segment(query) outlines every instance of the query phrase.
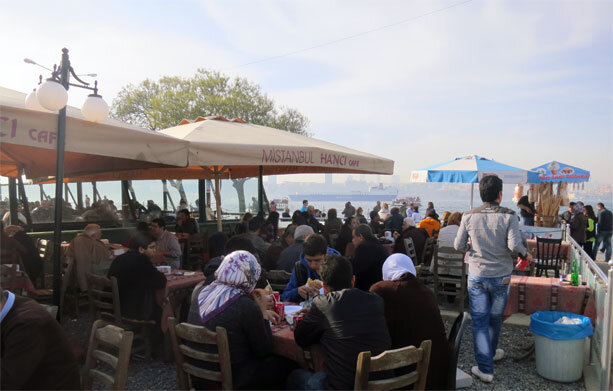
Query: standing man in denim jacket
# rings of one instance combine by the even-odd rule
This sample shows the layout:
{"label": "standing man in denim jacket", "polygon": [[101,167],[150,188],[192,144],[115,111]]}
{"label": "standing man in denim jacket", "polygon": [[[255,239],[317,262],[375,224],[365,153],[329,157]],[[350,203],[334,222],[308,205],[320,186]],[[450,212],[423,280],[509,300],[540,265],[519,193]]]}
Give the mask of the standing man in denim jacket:
{"label": "standing man in denim jacket", "polygon": [[516,255],[531,257],[524,244],[515,212],[499,205],[502,199],[503,182],[496,176],[490,175],[482,178],[479,184],[479,192],[484,205],[464,213],[454,244],[456,250],[468,252],[468,289],[470,305],[469,310],[471,315],[475,356],[478,366],[472,367],[472,373],[485,382],[493,382],[494,362],[503,358],[505,352],[497,347],[502,321],[502,315],[506,305],[509,292],[510,280]]}

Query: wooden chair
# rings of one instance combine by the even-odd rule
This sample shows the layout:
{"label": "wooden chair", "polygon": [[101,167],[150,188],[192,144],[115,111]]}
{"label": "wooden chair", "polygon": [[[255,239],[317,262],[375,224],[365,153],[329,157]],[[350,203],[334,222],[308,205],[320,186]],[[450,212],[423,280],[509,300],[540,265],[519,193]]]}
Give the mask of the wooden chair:
{"label": "wooden chair", "polygon": [[447,377],[447,390],[456,390],[457,368],[458,360],[462,337],[465,329],[468,317],[468,312],[462,312],[457,316],[449,333],[448,338],[450,349],[450,354],[449,367]]}
{"label": "wooden chair", "polygon": [[404,238],[403,241],[405,247],[406,255],[410,257],[414,262],[418,261],[413,239],[409,237],[410,238]]}
{"label": "wooden chair", "polygon": [[42,271],[39,284],[40,288],[44,288],[48,285],[48,281],[52,283],[53,273],[52,255],[53,251],[53,244],[51,240],[42,239],[38,239],[36,245],[43,263],[43,271]]}
{"label": "wooden chair", "polygon": [[[60,292],[60,304],[59,308],[60,312],[60,321],[63,316],[66,293],[71,282],[74,266],[74,258],[67,256],[62,260],[62,264]],[[29,292],[28,295],[37,301],[44,304],[51,303],[53,299],[54,290],[50,288],[48,289],[37,289],[33,292]]]}
{"label": "wooden chair", "polygon": [[[466,297],[467,297],[467,286],[466,265],[464,261],[464,253],[456,250],[450,247],[440,247],[436,246],[434,254],[433,275],[435,296],[441,295],[450,296],[457,296],[460,311],[463,311]],[[451,271],[455,271],[455,273],[446,273],[442,275],[439,274],[441,268]],[[440,265],[443,261],[443,266]]]}
{"label": "wooden chair", "polygon": [[536,249],[537,254],[534,263],[536,270],[536,276],[541,277],[544,271],[547,278],[548,276],[548,270],[553,270],[555,278],[559,278],[560,270],[563,259],[560,256],[562,239],[549,239],[537,237],[537,245]]}
{"label": "wooden chair", "polygon": [[[388,390],[399,389],[414,384],[414,390],[425,390],[426,381],[430,357],[431,347],[431,340],[426,340],[421,343],[419,348],[411,346],[386,351],[375,357],[371,357],[371,352],[361,352],[358,357],[357,361],[354,390]],[[391,377],[381,380],[369,380],[369,376],[371,372],[387,371],[410,366],[414,364],[417,364],[416,370],[402,375]]]}
{"label": "wooden chair", "polygon": [[[98,381],[102,383],[111,390],[124,390],[128,373],[128,368],[133,340],[133,333],[130,331],[126,331],[114,325],[109,324],[102,320],[96,320],[93,325],[90,337],[86,360],[83,372],[83,385],[85,390],[91,390],[94,381]],[[97,369],[99,364],[104,364],[104,370]],[[113,376],[108,374],[109,371],[114,372]],[[113,349],[109,348],[110,345]]]}
{"label": "wooden chair", "polygon": [[151,359],[151,336],[153,327],[156,325],[154,320],[141,320],[128,318],[121,316],[121,309],[117,279],[114,277],[108,278],[92,274],[93,273],[87,273],[90,319],[103,318],[116,325],[125,329],[136,332],[135,339],[141,342],[138,347],[134,349],[134,353],[138,353],[143,351],[147,360]]}
{"label": "wooden chair", "polygon": [[288,284],[292,274],[284,270],[271,270],[266,273],[266,278],[274,291],[283,292]]}
{"label": "wooden chair", "polygon": [[[192,383],[192,376],[210,382],[221,383],[221,388],[225,390],[230,390],[233,386],[231,365],[229,347],[227,335],[225,328],[221,327],[217,327],[215,332],[209,330],[202,326],[196,326],[191,324],[185,323],[176,324],[175,318],[169,318],[169,327],[175,361],[175,366],[180,390],[189,390],[193,388]],[[182,340],[194,343],[206,345],[216,345],[217,354],[199,350],[184,344]],[[186,357],[190,359],[200,361],[206,363],[205,365],[219,367],[219,370],[204,369],[194,365],[186,361]]]}
{"label": "wooden chair", "polygon": [[186,248],[186,252],[187,256],[184,258],[186,262],[186,266],[185,267],[191,270],[200,270],[203,255],[205,251],[206,243],[203,233],[196,233],[189,236],[187,240]]}
{"label": "wooden chair", "polygon": [[428,237],[425,242],[423,251],[422,252],[422,257],[420,261],[420,264],[424,266],[427,270],[428,269],[433,258],[437,241],[433,238],[432,237]]}

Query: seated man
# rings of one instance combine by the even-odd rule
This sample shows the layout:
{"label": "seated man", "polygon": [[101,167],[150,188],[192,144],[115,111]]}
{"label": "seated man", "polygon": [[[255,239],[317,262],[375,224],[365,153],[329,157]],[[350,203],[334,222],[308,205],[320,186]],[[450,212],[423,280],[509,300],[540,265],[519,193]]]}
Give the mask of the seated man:
{"label": "seated man", "polygon": [[199,233],[199,226],[195,219],[191,218],[189,210],[185,209],[182,209],[177,212],[177,223],[175,226],[175,233],[181,233],[192,234]]}
{"label": "seated man", "polygon": [[373,235],[369,225],[362,224],[353,230],[353,243],[355,247],[355,252],[351,260],[356,281],[355,286],[356,288],[368,291],[372,285],[382,280],[382,268],[383,264],[387,258],[388,252]]}
{"label": "seated man", "polygon": [[371,220],[369,224],[373,233],[373,235],[380,236],[384,234],[384,232],[385,228],[378,213],[379,212],[372,211],[370,212],[370,216]]}
{"label": "seated man", "polygon": [[325,238],[319,234],[313,234],[307,237],[303,245],[303,250],[300,255],[299,260],[295,262],[291,277],[289,282],[281,296],[282,301],[299,302],[309,297],[313,297],[319,293],[318,289],[314,289],[307,285],[308,279],[315,280],[321,280],[318,273],[320,265],[326,254],[339,254],[336,250],[328,247]]}
{"label": "seated man", "polygon": [[159,322],[161,315],[161,309],[155,301],[155,291],[166,287],[167,278],[152,265],[151,260],[156,250],[156,241],[152,236],[145,234],[140,234],[133,240],[133,244],[129,251],[117,257],[112,263],[108,273],[108,278],[116,277],[118,284],[122,316],[129,318],[141,320],[154,320]]}
{"label": "seated man", "polygon": [[[262,268],[268,271],[271,270],[278,270],[277,264],[280,259],[280,256],[283,251],[288,248],[295,244],[295,240],[294,235],[296,226],[291,224],[286,227],[281,236],[277,240],[273,241],[262,259]],[[295,261],[299,258],[296,256]]]}
{"label": "seated man", "polygon": [[394,232],[401,232],[402,230],[403,218],[399,212],[399,208],[395,207],[393,207],[390,212],[391,213],[389,218],[385,221],[385,229]]}
{"label": "seated man", "polygon": [[249,231],[247,235],[252,242],[255,247],[260,254],[264,254],[268,249],[270,247],[270,243],[266,242],[260,235],[261,228],[265,226],[265,221],[260,216],[256,216],[248,221],[248,226]]}
{"label": "seated man", "polygon": [[155,263],[165,263],[173,268],[178,269],[180,268],[182,254],[181,247],[177,238],[173,233],[167,231],[165,227],[165,221],[160,218],[155,218],[151,224],[151,231],[157,244],[157,249],[152,260]]}
{"label": "seated man", "polygon": [[78,234],[70,243],[67,254],[73,257],[75,263],[77,282],[80,290],[87,291],[87,284],[86,273],[90,273],[100,275],[105,275],[111,263],[109,250],[101,240],[102,234],[100,226],[96,224],[88,224],[82,233]]}
{"label": "seated man", "polygon": [[291,272],[296,262],[300,259],[300,255],[303,250],[303,244],[307,236],[308,236],[314,233],[313,229],[307,225],[302,225],[295,228],[293,237],[294,239],[294,243],[283,250],[280,255],[276,265],[276,270],[284,270],[288,272]]}
{"label": "seated man", "polygon": [[322,233],[324,232],[324,228],[323,224],[320,223],[316,217],[316,210],[314,206],[313,205],[309,205],[306,210],[307,211],[303,212],[303,216],[305,219],[307,225],[311,226],[316,233]]}
{"label": "seated man", "polygon": [[430,210],[426,212],[426,218],[420,221],[417,228],[422,228],[426,230],[429,236],[433,236],[433,230],[440,231],[441,227],[440,222],[436,218],[436,213],[434,209],[430,209]]}
{"label": "seated man", "polygon": [[3,291],[0,300],[0,321],[1,349],[0,364],[1,368],[0,385],[1,390],[34,389],[80,390],[80,377],[78,363],[72,352],[70,344],[66,335],[60,324],[51,316],[47,310],[34,300],[21,296],[17,296],[8,291]]}
{"label": "seated man", "polygon": [[314,374],[304,369],[298,369],[291,373],[288,379],[288,389],[335,389],[344,390],[353,389],[357,357],[361,351],[371,351],[373,357],[390,348],[391,342],[386,323],[383,299],[376,294],[352,288],[354,280],[351,264],[344,257],[336,255],[328,255],[322,265],[321,273],[327,294],[314,298],[311,309],[296,327],[294,334],[296,343],[305,348],[314,344],[321,344],[326,355],[325,366],[326,372]]}
{"label": "seated man", "polygon": [[401,253],[406,254],[406,250],[404,242],[404,238],[411,238],[413,241],[417,258],[417,259],[412,261],[417,264],[421,261],[422,255],[426,240],[429,236],[427,231],[422,228],[417,228],[415,222],[412,217],[408,217],[403,220],[403,232],[396,238],[393,251],[395,253]]}

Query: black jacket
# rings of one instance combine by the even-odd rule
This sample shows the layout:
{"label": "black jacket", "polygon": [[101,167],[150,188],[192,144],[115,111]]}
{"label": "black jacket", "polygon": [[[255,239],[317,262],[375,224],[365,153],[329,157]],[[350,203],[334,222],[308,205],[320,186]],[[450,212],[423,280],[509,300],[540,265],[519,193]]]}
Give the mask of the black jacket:
{"label": "black jacket", "polygon": [[383,298],[373,293],[365,292],[354,288],[330,293],[315,297],[310,311],[296,327],[294,333],[295,341],[304,348],[320,342],[326,355],[325,367],[327,375],[326,382],[326,389],[353,389],[357,357],[361,351],[371,351],[373,357],[390,348],[391,342],[385,319]]}
{"label": "black jacket", "polygon": [[585,243],[586,239],[586,234],[587,220],[585,216],[581,213],[573,213],[570,220],[570,229],[571,237],[579,244]]}
{"label": "black jacket", "polygon": [[404,218],[399,214],[391,214],[389,218],[385,221],[385,229],[388,230],[395,232],[402,232],[402,227]]}
{"label": "black jacket", "polygon": [[275,269],[280,270],[284,270],[291,273],[295,264],[300,258],[300,254],[302,253],[303,245],[303,241],[301,240],[284,249],[281,253],[277,261]]}
{"label": "black jacket", "polygon": [[598,233],[603,232],[609,232],[613,231],[613,213],[609,210],[605,208],[598,212],[598,218],[597,231]]}
{"label": "black jacket", "polygon": [[194,234],[199,233],[199,226],[195,219],[191,218],[188,219],[188,220],[183,223],[183,225],[182,225],[178,223],[175,225],[175,232],[177,233],[181,233]]}
{"label": "black jacket", "polygon": [[[256,302],[246,295],[240,297],[215,316],[203,323],[199,313],[198,294],[192,300],[188,317],[188,323],[204,327],[213,331],[219,326],[225,328],[227,332],[232,370],[233,383],[237,388],[245,385],[252,381],[257,367],[258,361],[272,354],[272,332],[268,322],[264,318]],[[214,352],[211,345],[189,344],[199,350],[212,353]],[[203,362],[191,363],[201,366]],[[210,367],[208,369],[219,370]]]}
{"label": "black jacket", "polygon": [[367,239],[356,247],[354,255],[351,260],[353,268],[353,272],[356,278],[355,287],[367,292],[373,284],[382,280],[382,267],[389,254],[385,248],[379,242],[375,237]]}
{"label": "black jacket", "polygon": [[404,243],[404,238],[411,238],[413,241],[417,257],[417,260],[414,260],[415,265],[421,262],[422,255],[426,240],[429,236],[427,231],[422,228],[409,227],[408,229],[404,230],[399,238],[395,242],[393,252],[406,254],[406,249]]}
{"label": "black jacket", "polygon": [[135,319],[150,320],[157,320],[152,318],[156,312],[154,309],[155,303],[155,291],[166,287],[166,277],[153,266],[148,256],[137,251],[132,250],[115,258],[110,267],[108,273],[108,277],[116,277],[118,284],[122,316]]}

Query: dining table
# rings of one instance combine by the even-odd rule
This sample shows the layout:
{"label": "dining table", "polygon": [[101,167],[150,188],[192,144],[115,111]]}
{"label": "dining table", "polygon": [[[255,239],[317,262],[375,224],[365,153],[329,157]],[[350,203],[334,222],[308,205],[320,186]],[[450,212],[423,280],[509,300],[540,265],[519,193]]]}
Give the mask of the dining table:
{"label": "dining table", "polygon": [[170,274],[166,275],[167,282],[165,288],[159,289],[156,293],[156,298],[158,303],[162,308],[161,328],[163,332],[167,331],[169,326],[168,319],[172,317],[179,318],[181,305],[186,298],[190,297],[196,285],[205,280],[204,274],[199,271],[192,271],[177,269],[172,269]]}
{"label": "dining table", "polygon": [[317,344],[311,346],[305,350],[297,344],[294,338],[294,333],[291,326],[287,321],[283,320],[282,322],[276,325],[272,325],[273,348],[273,352],[277,355],[287,358],[299,364],[301,367],[319,372],[325,371],[324,367],[325,359],[325,354],[321,345]]}

